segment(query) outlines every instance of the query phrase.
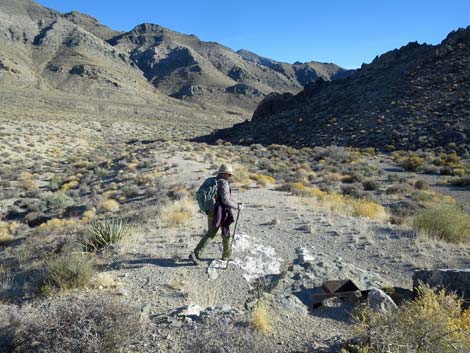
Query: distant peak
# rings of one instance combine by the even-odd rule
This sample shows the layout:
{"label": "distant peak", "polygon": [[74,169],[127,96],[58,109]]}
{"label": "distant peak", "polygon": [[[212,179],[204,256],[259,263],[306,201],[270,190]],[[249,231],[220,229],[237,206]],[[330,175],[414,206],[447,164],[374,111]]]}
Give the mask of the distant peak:
{"label": "distant peak", "polygon": [[467,28],[460,28],[456,30],[450,32],[447,37],[443,40],[441,44],[446,44],[453,45],[466,42],[470,44],[470,26],[465,27]]}
{"label": "distant peak", "polygon": [[61,15],[65,18],[70,19],[75,19],[79,18],[83,19],[87,19],[97,23],[99,23],[99,20],[94,17],[91,16],[80,12],[75,10],[72,11]]}
{"label": "distant peak", "polygon": [[160,33],[166,30],[166,28],[156,24],[147,23],[143,23],[138,25],[132,30],[132,32],[143,33]]}

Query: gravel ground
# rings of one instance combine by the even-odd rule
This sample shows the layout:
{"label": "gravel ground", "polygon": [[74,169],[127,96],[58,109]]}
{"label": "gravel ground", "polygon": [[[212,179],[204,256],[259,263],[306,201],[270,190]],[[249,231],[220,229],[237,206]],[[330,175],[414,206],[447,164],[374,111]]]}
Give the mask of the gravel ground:
{"label": "gravel ground", "polygon": [[[256,292],[260,282],[257,278],[277,277],[275,288],[261,295],[261,301],[266,302],[273,329],[264,338],[272,351],[283,352],[304,349],[307,342],[318,348],[321,344],[350,336],[352,332],[350,313],[354,308],[349,304],[332,301],[318,310],[309,310],[311,295],[324,280],[351,279],[362,289],[385,286],[412,288],[412,271],[422,268],[470,267],[469,247],[416,239],[413,233],[394,225],[332,214],[317,208],[304,199],[269,189],[254,188],[244,192],[234,190],[234,198],[246,205],[240,216],[238,235],[234,243],[234,258],[225,269],[208,269],[213,260],[221,257],[221,239],[217,238],[209,245],[202,265],[194,266],[186,257],[197,243],[205,228],[205,218],[198,214],[188,226],[172,230],[152,228],[151,223],[117,251],[107,266],[110,273],[121,283],[111,294],[123,296],[126,300],[149,313],[154,338],[141,347],[142,351],[166,348],[162,351],[179,352],[189,339],[216,321],[221,324],[227,320],[250,320],[249,307],[257,297]],[[170,162],[176,164],[174,182],[198,183],[208,175],[208,164],[174,157]],[[230,307],[236,313],[212,315],[207,321],[195,319],[170,320],[175,309],[192,304],[203,308]],[[300,246],[313,256],[306,268],[298,264],[298,250]],[[162,318],[169,321],[162,325]]]}

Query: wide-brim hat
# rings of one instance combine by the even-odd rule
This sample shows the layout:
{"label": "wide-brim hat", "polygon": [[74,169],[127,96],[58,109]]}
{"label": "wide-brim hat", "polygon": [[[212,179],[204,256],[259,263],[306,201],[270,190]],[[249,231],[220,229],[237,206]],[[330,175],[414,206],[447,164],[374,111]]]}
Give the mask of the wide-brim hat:
{"label": "wide-brim hat", "polygon": [[234,174],[233,170],[231,166],[226,164],[222,164],[219,168],[217,172],[215,173],[216,175],[223,174],[229,174],[233,176]]}

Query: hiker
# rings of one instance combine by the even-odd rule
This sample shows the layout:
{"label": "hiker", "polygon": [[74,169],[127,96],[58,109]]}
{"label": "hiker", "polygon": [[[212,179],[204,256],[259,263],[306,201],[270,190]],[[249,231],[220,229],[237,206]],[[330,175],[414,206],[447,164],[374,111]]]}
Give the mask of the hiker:
{"label": "hiker", "polygon": [[[230,178],[233,176],[233,171],[230,165],[222,164],[217,172],[215,178],[208,178],[201,187],[198,192],[198,201],[202,211],[207,214],[208,222],[208,230],[194,250],[190,255],[190,259],[196,264],[198,264],[202,252],[210,239],[214,239],[220,227],[222,232],[223,250],[222,260],[230,260],[232,253],[232,241],[229,227],[234,221],[232,210],[236,209],[240,210],[244,207],[241,203],[237,204],[231,199],[231,189],[229,183]],[[209,204],[208,206],[200,201],[200,193],[206,195],[201,195],[202,199],[205,197]],[[208,197],[207,194],[212,186],[213,194]]]}

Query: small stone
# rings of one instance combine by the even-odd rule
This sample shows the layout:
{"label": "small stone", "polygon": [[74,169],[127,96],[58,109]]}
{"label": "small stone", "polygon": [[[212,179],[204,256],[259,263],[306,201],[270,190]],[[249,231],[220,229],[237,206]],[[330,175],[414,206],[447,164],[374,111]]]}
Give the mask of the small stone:
{"label": "small stone", "polygon": [[140,318],[142,319],[147,318],[150,316],[151,307],[150,304],[144,304],[141,308]]}
{"label": "small stone", "polygon": [[128,295],[127,291],[126,291],[122,289],[120,290],[116,293],[116,295],[123,296],[128,296]]}
{"label": "small stone", "polygon": [[275,226],[280,225],[280,220],[276,218],[274,219],[270,222],[270,224]]}

